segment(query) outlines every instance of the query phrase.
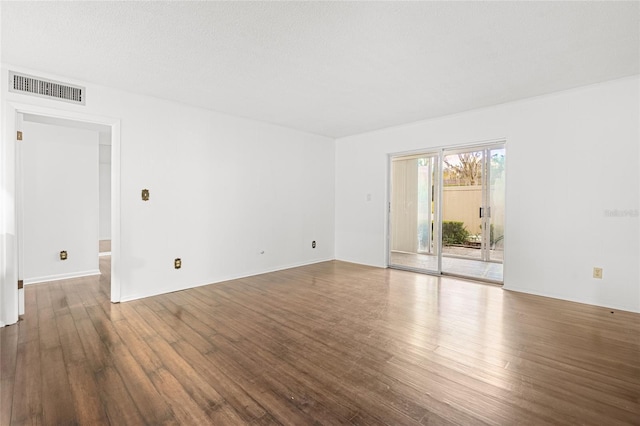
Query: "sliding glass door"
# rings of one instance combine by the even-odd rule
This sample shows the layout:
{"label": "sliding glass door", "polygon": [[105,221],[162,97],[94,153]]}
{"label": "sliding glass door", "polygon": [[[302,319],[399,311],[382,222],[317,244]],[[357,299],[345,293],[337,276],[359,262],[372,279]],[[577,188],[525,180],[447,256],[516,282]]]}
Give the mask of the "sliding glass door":
{"label": "sliding glass door", "polygon": [[392,157],[390,183],[389,266],[434,273],[457,275],[501,283],[503,279],[504,222],[505,152],[503,143],[469,148],[445,149],[418,155]]}
{"label": "sliding glass door", "polygon": [[504,227],[504,147],[500,145],[467,149],[447,150],[443,151],[442,239],[443,255],[442,272],[457,275],[498,282],[503,281],[503,268],[502,263]]}

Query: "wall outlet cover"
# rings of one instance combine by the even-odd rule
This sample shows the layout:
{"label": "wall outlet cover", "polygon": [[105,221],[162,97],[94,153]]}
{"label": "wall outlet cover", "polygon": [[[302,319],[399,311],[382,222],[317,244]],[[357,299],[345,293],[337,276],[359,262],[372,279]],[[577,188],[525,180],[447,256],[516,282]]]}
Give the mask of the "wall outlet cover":
{"label": "wall outlet cover", "polygon": [[594,267],[593,270],[593,278],[600,279],[604,278],[603,277],[603,269],[598,267]]}

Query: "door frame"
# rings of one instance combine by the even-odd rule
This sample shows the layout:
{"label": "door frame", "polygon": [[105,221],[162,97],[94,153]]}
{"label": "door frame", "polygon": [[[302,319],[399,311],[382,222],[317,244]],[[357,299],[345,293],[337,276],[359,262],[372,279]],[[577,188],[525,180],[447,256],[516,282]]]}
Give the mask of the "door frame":
{"label": "door frame", "polygon": [[3,193],[0,208],[2,214],[0,247],[2,254],[0,258],[0,276],[2,284],[0,291],[0,326],[16,323],[20,314],[24,312],[23,290],[18,290],[17,286],[21,257],[19,253],[21,235],[19,227],[20,222],[18,209],[19,187],[21,180],[19,176],[17,134],[19,123],[18,121],[22,114],[27,114],[103,125],[111,127],[111,152],[112,156],[111,173],[111,226],[112,240],[111,275],[111,303],[120,303],[122,286],[120,273],[121,251],[121,163],[120,159],[121,145],[120,131],[121,125],[119,118],[92,115],[78,112],[13,102],[6,102],[5,129],[0,148],[2,154],[0,180]]}
{"label": "door frame", "polygon": [[[443,175],[443,165],[445,151],[465,151],[489,149],[499,146],[506,148],[507,144],[507,137],[461,144],[441,145],[433,147],[387,154],[387,182],[386,225],[385,255],[386,267],[439,276],[454,276],[462,278],[483,281],[494,284],[498,282],[473,277],[460,276],[442,271],[442,233],[443,187],[442,183]],[[437,253],[437,270],[427,270],[405,266],[391,264],[391,253],[392,217],[391,212],[393,184],[392,177],[392,170],[393,160],[402,157],[419,156],[422,155],[437,155],[438,161],[436,197],[437,201],[435,216],[438,228]],[[506,204],[504,208],[505,225],[506,225],[507,209]],[[503,240],[506,254],[506,236]],[[503,281],[499,284],[504,285],[505,276],[503,271]],[[502,264],[506,263],[503,258]],[[483,180],[485,171],[483,169]],[[483,204],[485,195],[483,193]]]}

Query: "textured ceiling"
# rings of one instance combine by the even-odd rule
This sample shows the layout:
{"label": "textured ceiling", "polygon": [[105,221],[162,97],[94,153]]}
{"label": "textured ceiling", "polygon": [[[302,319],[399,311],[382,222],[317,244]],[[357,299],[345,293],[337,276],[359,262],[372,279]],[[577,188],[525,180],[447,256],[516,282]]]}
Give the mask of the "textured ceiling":
{"label": "textured ceiling", "polygon": [[515,100],[639,73],[640,2],[211,2],[1,2],[2,43],[1,62],[150,95],[324,135],[338,137]]}

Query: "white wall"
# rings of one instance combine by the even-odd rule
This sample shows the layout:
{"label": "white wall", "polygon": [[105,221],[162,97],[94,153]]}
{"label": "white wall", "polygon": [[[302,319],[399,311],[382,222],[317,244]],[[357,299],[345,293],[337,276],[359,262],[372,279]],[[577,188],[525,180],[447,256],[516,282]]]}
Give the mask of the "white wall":
{"label": "white wall", "polygon": [[[336,259],[385,267],[387,180],[387,154],[420,149],[507,138],[507,173],[505,258],[504,287],[508,289],[640,312],[639,229],[639,131],[640,78],[633,77],[488,108],[336,140]],[[593,266],[604,267],[604,279],[592,279]],[[622,216],[612,218],[608,212],[617,210]],[[372,194],[372,201],[365,200],[368,193]]]}
{"label": "white wall", "polygon": [[100,132],[99,137],[100,144],[99,145],[99,240],[111,240],[111,156],[110,133]]}
{"label": "white wall", "polygon": [[[23,140],[20,145],[22,149],[23,166],[24,274],[25,284],[99,273],[97,244],[98,234],[98,132],[36,123],[25,121],[22,126]],[[59,256],[61,250],[68,251],[68,259],[63,261]]]}
{"label": "white wall", "polygon": [[[387,154],[433,147],[507,138],[507,194],[505,288],[640,312],[638,216],[607,217],[605,210],[637,211],[638,207],[639,78],[625,79],[476,111],[340,139],[334,144],[327,138],[99,86],[33,70],[2,65],[2,213],[13,209],[12,149],[7,102],[34,105],[121,119],[121,261],[122,301],[331,258],[385,267],[387,180]],[[84,107],[7,92],[8,69],[87,86],[87,103]],[[15,227],[9,214],[3,219],[1,241],[4,247],[15,246]],[[0,258],[3,278],[15,276],[13,253],[5,251]],[[592,266],[604,267],[604,280],[591,279]],[[151,189],[151,201],[140,201],[141,188]],[[181,271],[172,269],[175,256],[184,259]],[[317,240],[319,248],[311,249],[310,240]]]}
{"label": "white wall", "polygon": [[[334,258],[334,146],[331,139],[145,96],[120,91],[20,67],[2,65],[2,96],[9,102],[39,105],[87,114],[120,118],[121,165],[121,297],[123,301],[200,285]],[[87,101],[85,107],[7,92],[8,69],[87,86]],[[150,189],[150,201],[141,201],[140,193],[143,188]],[[182,258],[182,270],[173,270],[173,259]],[[3,103],[3,123],[14,118],[6,116],[8,108]],[[311,249],[311,240],[317,240],[317,249]]]}

